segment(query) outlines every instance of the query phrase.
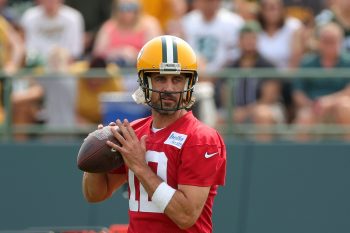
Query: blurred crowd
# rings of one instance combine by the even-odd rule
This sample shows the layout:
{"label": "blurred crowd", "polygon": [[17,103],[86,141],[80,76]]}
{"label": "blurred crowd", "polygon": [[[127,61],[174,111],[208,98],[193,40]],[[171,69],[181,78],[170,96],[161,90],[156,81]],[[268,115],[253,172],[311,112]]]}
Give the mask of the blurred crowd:
{"label": "blurred crowd", "polygon": [[[196,51],[199,59],[200,79],[208,90],[203,93],[212,93],[217,114],[208,118],[210,124],[216,125],[229,120],[235,123],[251,123],[262,127],[281,124],[297,124],[307,128],[317,124],[330,123],[345,125],[350,125],[350,88],[347,77],[341,78],[327,77],[320,79],[291,79],[242,77],[235,79],[235,90],[230,90],[227,84],[229,77],[216,78],[215,74],[226,68],[269,68],[284,71],[301,68],[348,68],[350,64],[350,0],[303,1],[299,0],[86,0],[38,0],[34,1],[16,0],[0,0],[0,65],[4,74],[8,76],[15,76],[17,72],[23,68],[29,68],[42,75],[37,79],[25,74],[21,79],[13,79],[12,94],[13,123],[17,125],[38,124],[45,124],[49,126],[68,127],[86,123],[95,124],[102,122],[100,95],[107,92],[131,92],[137,88],[137,77],[133,75],[122,75],[119,68],[134,68],[138,52],[146,41],[161,34],[169,34],[178,36],[186,40]],[[75,78],[91,68],[103,68],[109,76],[105,78]],[[257,134],[256,139],[266,141],[273,139],[274,134]],[[227,114],[227,103],[230,99],[234,103],[233,114]],[[297,136],[297,140],[307,140],[311,137],[307,132]],[[0,122],[4,121],[4,107],[0,104]],[[4,90],[3,79],[0,84],[0,93]],[[19,139],[25,139],[29,135],[18,135]],[[232,119],[227,119],[226,115],[232,115]],[[350,135],[343,136],[350,140]]]}

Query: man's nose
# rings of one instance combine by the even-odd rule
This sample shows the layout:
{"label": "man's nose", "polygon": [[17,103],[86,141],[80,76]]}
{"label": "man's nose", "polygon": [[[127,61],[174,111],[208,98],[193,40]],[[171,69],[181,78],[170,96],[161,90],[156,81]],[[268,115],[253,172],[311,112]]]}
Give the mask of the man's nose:
{"label": "man's nose", "polygon": [[163,91],[172,91],[174,90],[174,86],[171,79],[166,79],[163,84],[163,88],[162,86]]}

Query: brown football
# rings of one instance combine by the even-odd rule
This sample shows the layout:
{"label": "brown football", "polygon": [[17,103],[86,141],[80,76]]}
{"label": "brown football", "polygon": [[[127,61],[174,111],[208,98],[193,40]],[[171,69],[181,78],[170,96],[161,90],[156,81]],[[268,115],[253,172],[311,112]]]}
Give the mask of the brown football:
{"label": "brown football", "polygon": [[124,163],[122,156],[120,153],[107,145],[106,142],[108,140],[118,145],[121,145],[113,135],[111,131],[110,127],[115,127],[120,133],[118,126],[107,126],[89,134],[84,140],[82,144],[78,153],[77,160],[77,165],[80,170],[92,173],[104,173],[109,172],[114,169],[120,168]]}

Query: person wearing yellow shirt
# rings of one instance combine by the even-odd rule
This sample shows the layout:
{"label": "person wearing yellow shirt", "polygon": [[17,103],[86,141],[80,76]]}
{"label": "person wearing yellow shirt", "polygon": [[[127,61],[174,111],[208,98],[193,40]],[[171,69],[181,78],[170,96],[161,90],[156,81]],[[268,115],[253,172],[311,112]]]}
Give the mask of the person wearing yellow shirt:
{"label": "person wearing yellow shirt", "polygon": [[[4,17],[0,16],[0,68],[6,75],[10,75],[16,72],[20,66],[23,60],[24,52],[24,47],[23,42],[18,34],[12,26],[8,23]],[[4,80],[0,79],[0,125],[4,120],[4,115],[5,115],[2,102],[3,96],[3,81]]]}
{"label": "person wearing yellow shirt", "polygon": [[159,22],[164,32],[166,32],[170,21],[179,17],[180,17],[186,13],[187,9],[187,1],[185,0],[140,0],[144,14],[150,15],[156,18]]}
{"label": "person wearing yellow shirt", "polygon": [[79,80],[78,85],[77,106],[76,108],[79,120],[82,123],[102,123],[102,116],[100,104],[99,97],[102,93],[109,92],[123,91],[123,86],[120,77],[117,77],[116,74],[111,74],[112,72],[108,67],[108,66],[104,60],[100,58],[93,58],[90,64],[90,68],[107,68],[107,73],[109,73],[113,76],[109,78],[83,78]]}

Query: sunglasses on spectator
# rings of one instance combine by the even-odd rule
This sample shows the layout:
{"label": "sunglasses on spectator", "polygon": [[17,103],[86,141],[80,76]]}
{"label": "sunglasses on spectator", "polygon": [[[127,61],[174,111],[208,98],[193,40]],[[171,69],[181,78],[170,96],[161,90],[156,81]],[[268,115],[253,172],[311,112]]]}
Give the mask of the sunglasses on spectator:
{"label": "sunglasses on spectator", "polygon": [[117,6],[117,10],[121,12],[128,12],[135,11],[139,10],[139,5],[136,3],[124,3],[120,4]]}

